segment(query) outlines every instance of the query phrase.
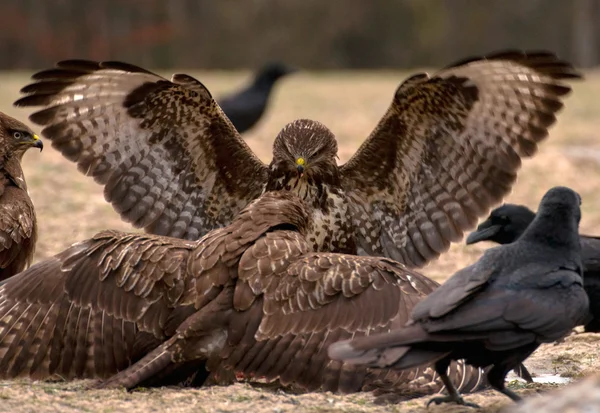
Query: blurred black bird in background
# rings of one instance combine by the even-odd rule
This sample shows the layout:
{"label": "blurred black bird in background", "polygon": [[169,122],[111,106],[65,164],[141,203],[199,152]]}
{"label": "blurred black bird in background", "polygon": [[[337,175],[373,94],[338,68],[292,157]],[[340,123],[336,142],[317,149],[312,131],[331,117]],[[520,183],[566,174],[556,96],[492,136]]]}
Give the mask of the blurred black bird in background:
{"label": "blurred black bird in background", "polygon": [[414,307],[411,317],[404,328],[386,333],[337,342],[328,347],[331,359],[381,368],[389,367],[401,370],[435,362],[435,367],[450,395],[432,399],[430,403],[454,402],[472,406],[476,405],[464,401],[445,372],[451,360],[464,359],[469,365],[492,368],[486,374],[490,385],[513,400],[522,400],[517,394],[505,387],[505,375],[529,356],[543,343],[552,342],[564,336],[588,316],[588,298],[583,288],[581,257],[578,229],[580,218],[580,196],[566,187],[555,187],[546,193],[542,200],[536,217],[519,239],[510,244],[488,249],[477,262],[459,271]]}
{"label": "blurred black bird in background", "polygon": [[243,133],[250,129],[259,121],[266,109],[271,92],[274,84],[281,78],[298,70],[281,62],[271,62],[262,67],[257,73],[253,81],[243,89],[233,94],[225,96],[218,100],[219,105],[233,124],[239,133]]}
{"label": "blurred black bird in background", "polygon": [[[491,212],[488,218],[484,221],[467,237],[466,244],[470,245],[482,241],[490,241],[500,244],[508,244],[513,242],[521,236],[537,215],[524,205],[504,204]],[[584,288],[589,298],[590,311],[592,319],[585,326],[585,332],[600,333],[600,237],[580,235],[583,270]]]}

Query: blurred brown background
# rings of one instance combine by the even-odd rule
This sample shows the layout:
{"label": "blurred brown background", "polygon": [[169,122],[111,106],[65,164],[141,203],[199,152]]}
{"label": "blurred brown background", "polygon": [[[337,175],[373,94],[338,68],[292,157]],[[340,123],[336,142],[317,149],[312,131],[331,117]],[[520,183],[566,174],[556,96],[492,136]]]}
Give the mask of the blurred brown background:
{"label": "blurred brown background", "polygon": [[118,59],[153,68],[225,69],[256,68],[267,59],[280,59],[307,69],[405,68],[446,64],[460,57],[509,47],[549,49],[583,67],[590,67],[600,63],[600,0],[0,0],[0,69],[37,68],[67,58]]}

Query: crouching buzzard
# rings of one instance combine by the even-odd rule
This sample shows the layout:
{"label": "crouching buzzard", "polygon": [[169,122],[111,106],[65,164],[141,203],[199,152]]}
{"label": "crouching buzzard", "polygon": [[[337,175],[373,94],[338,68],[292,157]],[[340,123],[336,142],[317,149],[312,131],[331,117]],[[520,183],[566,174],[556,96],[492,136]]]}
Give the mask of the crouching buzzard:
{"label": "crouching buzzard", "polygon": [[[211,372],[228,371],[248,377],[258,377],[303,389],[354,392],[391,383],[393,391],[417,394],[440,390],[441,384],[429,368],[398,372],[350,366],[327,358],[327,346],[339,340],[386,331],[403,326],[415,303],[437,287],[437,283],[390,259],[312,252],[306,238],[311,227],[312,208],[290,192],[274,191],[261,196],[240,213],[229,226],[214,230],[197,242],[162,236],[105,231],[33,266],[0,286],[0,378],[27,376],[38,379],[56,374],[64,378],[91,377],[109,378],[105,386],[121,385],[130,388],[150,382],[172,381],[172,377],[189,367],[200,368],[203,361]],[[458,363],[451,366],[451,377],[465,392],[481,386],[482,371]]]}
{"label": "crouching buzzard", "polygon": [[57,150],[105,187],[105,197],[125,220],[151,233],[196,241],[210,230],[228,225],[241,210],[265,191],[290,190],[315,207],[308,238],[314,250],[384,256],[417,268],[442,254],[510,191],[522,158],[532,156],[555,120],[564,96],[572,90],[564,81],[578,77],[571,65],[548,53],[511,51],[457,62],[431,76],[422,72],[407,79],[396,91],[390,107],[368,139],[348,162],[340,166],[336,164],[337,144],[332,132],[320,123],[301,119],[286,126],[274,140],[272,163],[265,165],[253,154],[201,82],[185,74],[175,74],[170,81],[144,69],[126,63],[71,60],[33,75],[35,82],[24,87],[16,106],[43,107],[29,118],[44,128],[42,132]]}

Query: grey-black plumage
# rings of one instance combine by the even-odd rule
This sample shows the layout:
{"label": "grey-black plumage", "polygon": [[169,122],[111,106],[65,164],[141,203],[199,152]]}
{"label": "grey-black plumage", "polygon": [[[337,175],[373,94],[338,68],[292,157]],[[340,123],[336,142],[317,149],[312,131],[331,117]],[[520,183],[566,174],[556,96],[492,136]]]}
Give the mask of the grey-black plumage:
{"label": "grey-black plumage", "polygon": [[[488,218],[484,221],[467,237],[466,244],[468,245],[484,241],[489,241],[501,244],[510,244],[519,238],[535,218],[536,214],[526,206],[513,204],[504,204],[491,212]],[[586,332],[600,333],[600,237],[585,235],[580,235],[583,270],[584,287],[589,299],[590,319],[584,326]]]}
{"label": "grey-black plumage", "polygon": [[241,90],[229,95],[225,96],[218,100],[218,104],[240,134],[246,132],[256,125],[266,110],[273,87],[277,81],[283,77],[296,71],[296,69],[290,66],[280,62],[273,62],[265,65],[258,71],[251,83]]}
{"label": "grey-black plumage", "polygon": [[552,342],[564,336],[588,316],[588,298],[583,288],[581,254],[578,231],[581,199],[577,193],[566,187],[555,187],[546,193],[541,202],[536,217],[519,239],[512,243],[487,250],[477,262],[457,272],[441,286],[416,305],[409,320],[404,328],[381,334],[338,342],[328,347],[331,359],[375,367],[390,367],[400,370],[432,362],[446,385],[450,396],[431,399],[436,403],[451,401],[467,405],[444,372],[450,361],[461,359],[474,366],[491,367],[487,373],[488,382],[495,389],[516,401],[521,399],[518,395],[504,386],[506,374],[520,364],[543,343]]}

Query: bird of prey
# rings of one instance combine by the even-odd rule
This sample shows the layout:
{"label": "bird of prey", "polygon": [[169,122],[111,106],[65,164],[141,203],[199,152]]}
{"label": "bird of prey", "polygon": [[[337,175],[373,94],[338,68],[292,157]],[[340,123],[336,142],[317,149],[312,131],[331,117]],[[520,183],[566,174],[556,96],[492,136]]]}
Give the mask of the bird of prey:
{"label": "bird of prey", "polygon": [[514,243],[487,250],[476,263],[459,271],[414,307],[410,320],[403,328],[386,333],[334,343],[328,350],[333,360],[342,360],[353,364],[393,368],[401,370],[433,362],[449,393],[448,397],[434,398],[430,402],[438,403],[451,401],[466,404],[444,373],[451,360],[464,359],[470,365],[481,367],[493,366],[487,373],[488,382],[494,388],[514,400],[520,400],[519,396],[504,386],[505,375],[524,360],[542,343],[552,342],[564,336],[588,315],[588,298],[583,288],[578,228],[580,217],[580,199],[578,194],[566,187],[555,187],[546,193],[541,202],[537,216],[522,236]]}
{"label": "bird of prey", "polygon": [[243,133],[252,128],[260,119],[263,115],[267,106],[272,89],[276,82],[281,78],[296,71],[294,68],[279,62],[274,62],[266,65],[259,70],[252,83],[236,93],[218,99],[218,104],[239,133]]}
{"label": "bird of prey", "polygon": [[[536,214],[524,205],[505,204],[492,211],[487,219],[483,222],[467,237],[466,244],[468,245],[483,241],[491,241],[500,244],[512,243],[520,237],[535,218]],[[583,270],[584,287],[589,298],[591,318],[585,322],[585,332],[600,332],[600,237],[585,235],[580,235],[581,251]]]}
{"label": "bird of prey", "polygon": [[283,190],[294,192],[315,207],[309,237],[312,250],[389,257],[413,268],[421,267],[447,250],[451,242],[455,242],[510,191],[522,159],[533,155],[563,106],[563,97],[572,90],[565,82],[579,76],[569,64],[546,52],[523,53],[514,51],[461,61],[431,76],[425,73],[414,75],[399,85],[390,107],[373,132],[347,163],[337,166],[337,143],[332,132],[318,121],[298,120],[287,125],[275,139],[271,164],[261,162],[242,139],[201,82],[185,74],[175,74],[170,81],[141,68],[120,62],[65,61],[32,76],[35,81],[22,89],[23,96],[15,105],[41,108],[29,117],[33,122],[44,127],[42,132],[67,159],[77,163],[79,170],[104,186],[104,195],[123,219],[153,234],[196,240],[211,230],[228,225],[245,206],[266,191]]}
{"label": "bird of prey", "polygon": [[0,181],[0,281],[9,278],[25,269],[32,262],[37,236],[37,223],[33,204],[29,196],[23,171],[21,165],[22,157],[27,150],[33,147],[43,149],[42,141],[23,123],[3,113],[0,113],[0,167],[2,174]]}
{"label": "bird of prey", "polygon": [[[210,372],[231,371],[244,376],[276,380],[299,389],[350,392],[379,387],[378,383],[389,382],[395,391],[418,392],[438,391],[442,386],[431,369],[415,369],[405,373],[348,366],[329,360],[326,349],[328,345],[338,340],[387,330],[404,324],[414,304],[437,287],[437,283],[389,259],[329,253],[313,253],[306,239],[312,217],[309,206],[290,192],[274,191],[261,196],[240,213],[229,226],[212,231],[198,242],[146,234],[105,231],[31,267],[0,285],[0,378],[24,376],[40,379],[56,374],[63,378],[88,377],[110,378],[105,386],[121,385],[130,388],[153,381],[168,380],[187,366],[198,369],[199,362],[205,362]],[[482,371],[463,364],[451,365],[452,378],[465,388],[476,389],[482,382]]]}

